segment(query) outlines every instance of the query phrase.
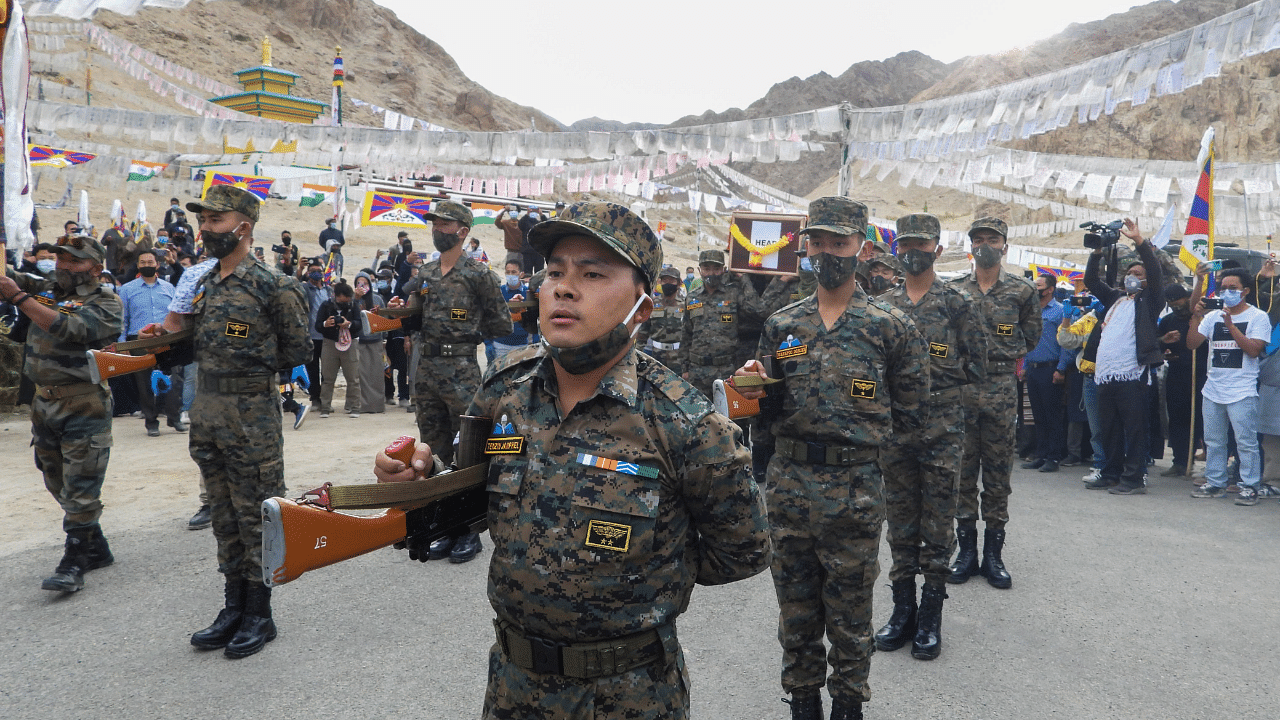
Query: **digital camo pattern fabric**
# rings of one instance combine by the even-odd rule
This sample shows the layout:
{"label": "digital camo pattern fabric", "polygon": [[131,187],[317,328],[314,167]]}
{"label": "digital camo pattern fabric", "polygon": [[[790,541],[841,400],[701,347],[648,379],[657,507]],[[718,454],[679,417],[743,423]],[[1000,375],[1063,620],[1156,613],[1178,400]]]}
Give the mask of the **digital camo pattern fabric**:
{"label": "digital camo pattern fabric", "polygon": [[632,351],[608,371],[594,395],[573,407],[566,417],[559,417],[554,366],[541,346],[509,353],[489,370],[467,414],[492,417],[508,434],[521,438],[519,453],[490,455],[488,525],[494,544],[488,593],[497,616],[527,634],[563,642],[590,642],[653,630],[663,638],[665,661],[595,681],[534,674],[516,668],[499,652],[491,667],[485,717],[528,717],[528,708],[541,708],[541,717],[593,717],[582,709],[596,707],[596,717],[686,717],[687,677],[673,622],[687,605],[695,583],[710,585],[736,581],[760,573],[770,562],[770,542],[762,495],[750,475],[749,458],[738,429],[685,382],[643,354]]}
{"label": "digital camo pattern fabric", "polygon": [[727,378],[738,366],[740,350],[741,326],[745,323],[758,322],[765,317],[764,307],[752,284],[746,279],[727,272],[717,276],[719,280],[705,278],[701,287],[696,288],[687,295],[681,353],[684,367],[689,374],[689,382],[707,397],[711,396],[713,380]]}
{"label": "digital camo pattern fabric", "polygon": [[653,312],[649,320],[642,325],[637,335],[637,347],[647,354],[660,362],[675,373],[680,375],[685,370],[681,356],[684,327],[684,311],[683,304],[672,305],[660,304]]}

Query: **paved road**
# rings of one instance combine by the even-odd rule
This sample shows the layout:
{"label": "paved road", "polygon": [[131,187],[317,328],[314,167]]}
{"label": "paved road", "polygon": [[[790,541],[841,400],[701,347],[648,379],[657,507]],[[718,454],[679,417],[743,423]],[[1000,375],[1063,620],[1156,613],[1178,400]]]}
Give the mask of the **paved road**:
{"label": "paved road", "polygon": [[[1276,718],[1280,633],[1276,607],[1280,584],[1274,561],[1280,506],[1272,499],[1248,509],[1226,500],[1191,500],[1187,480],[1154,478],[1151,496],[1118,497],[1083,489],[1074,468],[1052,476],[1017,470],[1006,558],[1015,579],[1012,591],[996,591],[979,578],[948,590],[942,658],[930,663],[913,660],[906,650],[875,655],[868,718]],[[262,653],[237,662],[191,649],[186,637],[209,622],[218,608],[220,589],[209,533],[184,530],[185,516],[113,536],[117,565],[89,574],[87,590],[64,598],[38,589],[61,553],[51,545],[5,557],[0,565],[0,718],[477,718],[492,632],[483,576],[487,559],[464,565],[412,563],[391,548],[305,576],[275,593],[280,637]],[[767,574],[732,586],[698,589],[681,623],[696,718],[786,718],[788,708],[779,702],[775,599]],[[887,579],[882,575],[876,595],[877,623],[889,614]]]}

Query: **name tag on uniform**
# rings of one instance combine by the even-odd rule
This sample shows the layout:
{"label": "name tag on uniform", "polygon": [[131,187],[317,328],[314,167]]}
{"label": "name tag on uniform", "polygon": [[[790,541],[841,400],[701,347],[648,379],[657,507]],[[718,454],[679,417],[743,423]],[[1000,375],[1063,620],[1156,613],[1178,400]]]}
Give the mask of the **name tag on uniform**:
{"label": "name tag on uniform", "polygon": [[851,383],[851,389],[850,393],[851,397],[861,399],[874,399],[876,395],[877,381],[854,379]]}
{"label": "name tag on uniform", "polygon": [[428,287],[424,287],[420,289],[419,293],[421,296],[425,296],[429,294],[430,288]]}
{"label": "name tag on uniform", "polygon": [[61,313],[68,314],[76,311],[83,306],[81,302],[68,300],[57,304],[57,308]]}
{"label": "name tag on uniform", "polygon": [[703,302],[699,301],[695,302],[691,302],[687,304],[687,310],[691,310],[703,307]]}
{"label": "name tag on uniform", "polygon": [[949,351],[949,346],[941,343],[929,342],[929,353],[931,356],[944,359],[948,357]]}
{"label": "name tag on uniform", "polygon": [[467,318],[467,309],[455,309],[450,309],[450,319],[453,321],[465,321]]}
{"label": "name tag on uniform", "polygon": [[730,323],[734,322],[734,317],[735,317],[733,313],[721,313],[720,316],[720,322],[725,323]]}
{"label": "name tag on uniform", "polygon": [[243,338],[247,338],[249,329],[249,325],[244,323],[229,321],[226,325],[225,335],[232,337]]}
{"label": "name tag on uniform", "polygon": [[627,525],[597,520],[589,520],[585,545],[589,547],[604,549],[624,553],[628,551],[632,527]]}
{"label": "name tag on uniform", "polygon": [[525,445],[525,436],[497,436],[488,438],[485,444],[484,453],[488,455],[517,454],[523,454]]}
{"label": "name tag on uniform", "polygon": [[997,324],[996,334],[1002,336],[1013,336],[1014,327],[1012,324]]}
{"label": "name tag on uniform", "polygon": [[781,348],[775,352],[775,359],[779,361],[806,355],[807,353],[807,345],[792,346],[794,347]]}
{"label": "name tag on uniform", "polygon": [[38,303],[51,307],[54,306],[55,302],[51,297],[47,297],[43,295],[35,295],[34,297]]}

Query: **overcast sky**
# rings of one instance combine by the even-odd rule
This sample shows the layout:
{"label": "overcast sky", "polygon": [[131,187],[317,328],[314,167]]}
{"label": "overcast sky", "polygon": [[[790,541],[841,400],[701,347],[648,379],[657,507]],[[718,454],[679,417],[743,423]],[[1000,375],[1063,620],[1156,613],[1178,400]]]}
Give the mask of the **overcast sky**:
{"label": "overcast sky", "polygon": [[733,3],[698,0],[647,0],[637,3],[602,0],[547,0],[540,2],[493,0],[477,3],[374,0],[396,12],[401,19],[444,47],[469,77],[498,95],[539,109],[566,124],[593,116],[628,122],[667,123],[685,115],[745,106],[763,96],[772,85],[794,76],[804,78],[821,71],[836,76],[858,61],[883,59],[913,49],[948,63],[968,55],[990,54],[1021,47],[1056,34],[1071,23],[1094,21],[1143,3],[1132,0],[1073,0],[1043,3],[1026,0],[908,0],[897,2],[862,0],[799,0],[775,3]]}

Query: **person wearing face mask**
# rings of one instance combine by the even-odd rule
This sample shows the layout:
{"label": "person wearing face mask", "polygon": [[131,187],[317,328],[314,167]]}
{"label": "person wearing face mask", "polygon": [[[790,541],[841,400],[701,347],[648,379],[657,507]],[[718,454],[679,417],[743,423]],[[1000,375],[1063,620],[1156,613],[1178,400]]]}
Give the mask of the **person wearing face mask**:
{"label": "person wearing face mask", "polygon": [[[412,335],[418,362],[413,373],[413,404],[420,437],[447,463],[453,459],[453,439],[460,427],[460,419],[481,381],[476,354],[478,345],[487,339],[508,336],[514,331],[510,312],[495,275],[488,267],[466,256],[463,245],[474,220],[469,208],[454,201],[442,201],[425,218],[432,223],[432,243],[441,257],[424,264],[415,277],[403,286],[409,307],[419,311],[403,321],[406,334]],[[478,534],[469,534],[453,542],[444,539],[432,548],[432,557],[458,563],[472,560],[482,548]],[[396,308],[403,303],[395,297],[389,305]]]}
{"label": "person wearing face mask", "polygon": [[[101,290],[98,280],[107,253],[101,244],[87,235],[75,234],[58,238],[56,268],[52,279],[19,273],[7,266],[0,278],[0,299],[15,307],[30,319],[23,372],[36,386],[31,412],[32,434],[36,467],[43,473],[45,485],[63,510],[62,527],[66,534],[65,552],[53,575],[42,582],[43,589],[68,593],[83,589],[85,572],[111,564],[114,559],[99,523],[102,512],[100,496],[112,444],[112,399],[106,384],[91,382],[87,350],[100,349],[117,340],[122,328],[122,309],[118,296]],[[52,298],[37,297],[48,290]],[[0,241],[0,253],[7,251]]]}
{"label": "person wearing face mask", "polygon": [[660,362],[677,375],[684,370],[681,359],[681,345],[684,329],[684,303],[681,297],[681,283],[679,273],[674,267],[664,267],[659,272],[658,282],[661,293],[658,306],[653,309],[649,319],[641,327],[637,337],[637,348]]}
{"label": "person wearing face mask", "polygon": [[1165,394],[1168,421],[1169,441],[1172,452],[1172,466],[1160,474],[1165,477],[1186,475],[1191,442],[1197,449],[1203,445],[1203,414],[1192,412],[1192,394],[1199,396],[1207,377],[1209,355],[1207,344],[1195,350],[1194,377],[1192,354],[1186,344],[1191,322],[1190,292],[1183,285],[1174,283],[1165,288],[1165,299],[1171,310],[1159,320],[1157,328],[1166,365]]}
{"label": "person wearing face mask", "polygon": [[202,473],[209,497],[213,534],[217,542],[219,571],[225,577],[224,606],[210,626],[191,635],[190,644],[201,649],[224,649],[224,655],[235,660],[258,652],[277,635],[270,604],[271,590],[262,583],[261,501],[284,494],[282,415],[277,380],[278,372],[306,363],[311,347],[306,326],[307,302],[296,280],[280,275],[250,252],[261,203],[250,192],[228,185],[210,187],[202,200],[185,205],[189,211],[198,214],[205,251],[218,260],[198,281],[190,315],[170,310],[163,323],[144,326],[139,336],[148,337],[191,327],[200,387],[191,410],[190,453]]}
{"label": "person wearing face mask", "polygon": [[[965,424],[964,451],[957,494],[956,531],[958,551],[948,583],[963,583],[976,574],[982,574],[991,586],[1002,589],[1011,587],[1012,581],[1001,557],[1006,534],[1011,466],[1013,462],[1018,395],[1014,372],[1018,360],[1035,347],[1041,334],[1041,310],[1035,287],[1024,278],[1005,272],[1000,265],[1006,249],[1007,223],[995,217],[981,217],[972,223],[969,232],[975,269],[951,281],[973,298],[983,319],[988,342],[987,378],[984,382],[971,384],[964,389]],[[981,565],[976,546],[976,525],[980,510],[985,524]],[[981,497],[978,490],[979,475],[982,479]]]}
{"label": "person wearing face mask", "polygon": [[166,210],[163,219],[163,227],[167,228],[174,224],[178,215],[184,214],[178,198],[170,198],[170,204]]}
{"label": "person wearing face mask", "polygon": [[[1256,286],[1254,277],[1241,267],[1220,272],[1217,293],[1223,304],[1222,310],[1207,310],[1202,299],[1194,308],[1186,345],[1193,351],[1208,341],[1210,356],[1207,378],[1202,393],[1202,408],[1206,454],[1204,473],[1206,482],[1191,493],[1194,498],[1218,498],[1224,496],[1227,483],[1228,429],[1234,430],[1237,454],[1240,462],[1240,489],[1236,504],[1246,506],[1256,505],[1261,487],[1261,469],[1258,447],[1258,379],[1260,359],[1271,338],[1271,324],[1266,313],[1248,302]],[[1197,270],[1197,285],[1202,282],[1207,272],[1204,262]]]}
{"label": "person wearing face mask", "polygon": [[[494,350],[494,360],[503,357],[508,353],[539,341],[537,335],[531,335],[522,323],[513,323],[513,330],[511,334],[503,337],[493,339],[492,343]],[[504,280],[501,286],[502,295],[509,302],[521,302],[529,299],[529,289],[528,284],[522,281],[520,276],[521,266],[518,262],[508,262],[505,266]]]}
{"label": "person wearing face mask", "polygon": [[861,287],[870,297],[879,297],[898,287],[897,279],[903,273],[902,266],[898,258],[890,254],[875,253],[867,262],[860,262],[856,273]]}
{"label": "person wearing face mask", "polygon": [[728,378],[738,365],[741,325],[757,324],[765,318],[764,307],[752,283],[726,270],[724,250],[703,250],[698,257],[702,285],[686,295],[683,331],[680,352],[684,378],[710,399],[714,380]]}
{"label": "person wearing face mask", "polygon": [[[945,586],[954,539],[955,494],[964,445],[963,387],[986,380],[987,340],[974,301],[964,290],[940,281],[933,267],[940,252],[940,222],[935,216],[921,213],[904,216],[896,221],[898,257],[905,271],[905,283],[880,298],[910,317],[928,345],[930,382],[928,423],[915,434],[895,434],[882,454],[889,543],[894,561],[890,572],[895,606],[889,620],[876,634],[876,648],[890,652],[912,642],[912,657],[932,661],[942,650],[941,625]],[[918,607],[915,576],[925,577]]]}
{"label": "person wearing face mask", "polygon": [[320,408],[321,374],[321,357],[324,345],[324,336],[316,327],[320,309],[324,303],[333,299],[332,287],[324,282],[324,268],[318,260],[313,259],[306,269],[302,288],[307,301],[308,315],[307,325],[312,346],[312,352],[305,366],[310,380],[309,393],[311,407]]}
{"label": "person wearing face mask", "polygon": [[[809,204],[808,252],[819,284],[816,293],[775,313],[766,321],[757,356],[772,355],[782,384],[741,390],[747,399],[768,397],[759,420],[768,423],[777,449],[767,468],[766,499],[774,547],[771,570],[780,608],[778,636],[783,650],[782,687],[790,696],[792,720],[822,719],[821,689],[825,684],[832,699],[831,718],[862,718],[862,704],[870,699],[868,672],[873,648],[872,591],[876,576],[880,533],[885,515],[879,451],[894,435],[916,433],[926,421],[929,386],[927,346],[912,321],[899,311],[865,296],[855,277],[859,251],[866,244],[867,206],[844,197],[822,197]],[[735,376],[767,377],[762,363],[753,359],[735,372]]]}
{"label": "person wearing face mask", "polygon": [[332,400],[338,372],[342,371],[346,384],[346,397],[344,403],[344,411],[353,418],[359,418],[362,406],[361,389],[360,356],[357,340],[361,329],[360,313],[354,302],[354,289],[343,281],[333,286],[333,299],[325,301],[320,307],[314,327],[324,338],[321,359],[322,377],[319,409],[321,418],[328,418],[332,411]]}
{"label": "person wearing face mask", "polygon": [[1041,334],[1035,348],[1026,355],[1025,380],[1033,414],[1036,439],[1035,459],[1022,465],[1023,469],[1038,470],[1043,473],[1057,472],[1066,454],[1065,412],[1062,401],[1067,372],[1073,360],[1071,352],[1063,349],[1057,340],[1057,331],[1064,315],[1063,304],[1056,299],[1056,276],[1043,272],[1034,280],[1041,312]]}
{"label": "person wearing face mask", "polygon": [[690,292],[696,287],[701,286],[701,279],[696,275],[694,267],[687,267],[686,270],[683,282],[685,286],[686,294]]}
{"label": "person wearing face mask", "polygon": [[[495,612],[498,641],[490,651],[483,717],[535,717],[562,720],[592,715],[683,720],[689,717],[688,675],[675,624],[696,585],[718,585],[751,577],[769,566],[770,542],[760,490],[752,480],[739,429],[677,375],[635,348],[632,339],[653,308],[649,295],[662,263],[661,243],[643,220],[621,204],[582,201],[532,231],[531,243],[547,260],[547,273],[540,289],[539,320],[544,342],[498,359],[475,394],[466,414],[490,417],[521,438],[522,454],[490,455],[488,528],[495,545],[489,571],[489,598]],[[380,453],[375,470],[380,481],[410,480],[416,472]],[[428,473],[444,468],[421,443],[412,466]]]}
{"label": "person wearing face mask", "polygon": [[[390,371],[383,381],[385,402],[407,408],[410,402],[410,389],[408,377],[408,360],[405,352],[404,333],[403,328],[385,332],[385,350]],[[395,276],[394,263],[383,261],[375,274],[374,291],[381,300],[383,306],[387,306],[394,294]]]}
{"label": "person wearing face mask", "polygon": [[[290,231],[285,230],[281,232],[281,237],[280,244],[274,248],[275,252],[275,262],[282,275],[292,276],[299,261],[299,251],[297,247],[293,245]],[[280,252],[281,248],[285,252]]]}
{"label": "person wearing face mask", "polygon": [[[163,321],[175,294],[175,286],[157,277],[158,261],[155,251],[147,251],[139,254],[136,261],[139,277],[120,287],[120,295],[123,306],[123,330],[120,341],[135,340],[143,327]],[[147,435],[153,437],[159,436],[159,409],[157,405],[157,384],[149,375],[135,375],[139,399]],[[164,392],[164,410],[168,425],[178,432],[187,432],[188,426],[181,419],[183,376],[179,368],[175,374],[162,373],[168,380],[169,389]]]}

